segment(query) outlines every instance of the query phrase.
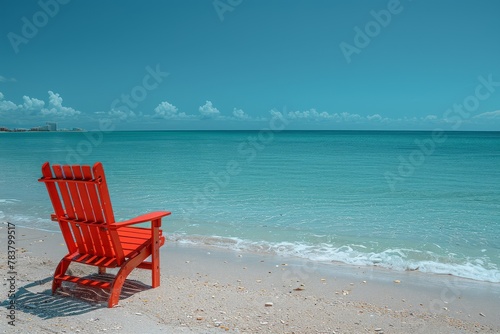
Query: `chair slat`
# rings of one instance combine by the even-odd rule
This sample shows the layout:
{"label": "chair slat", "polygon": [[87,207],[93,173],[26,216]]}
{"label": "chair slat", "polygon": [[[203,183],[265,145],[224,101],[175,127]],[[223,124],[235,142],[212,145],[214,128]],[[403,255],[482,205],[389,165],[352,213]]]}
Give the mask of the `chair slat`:
{"label": "chair slat", "polygon": [[[109,226],[115,223],[113,211],[108,189],[106,179],[103,168],[101,163],[96,163],[93,167],[94,178],[97,182],[98,192],[101,205],[102,205],[105,223]],[[120,265],[124,262],[124,255],[123,251],[121,247],[120,239],[117,232],[110,229],[108,232],[110,244],[109,250],[114,253],[117,260],[117,264]],[[106,247],[104,251],[108,251]]]}
{"label": "chair slat", "polygon": [[99,231],[100,225],[101,224],[93,223],[91,224],[87,224],[87,226],[91,234],[93,242],[92,241],[95,252],[95,254],[99,256],[105,256],[106,254],[104,250]]}
{"label": "chair slat", "polygon": [[[67,184],[69,191],[69,193],[71,197],[74,207],[75,212],[78,220],[84,221],[85,219],[84,213],[79,192],[78,193],[77,185],[74,183],[69,183]],[[72,166],[66,165],[63,166],[63,171],[65,178],[72,179],[74,179],[73,171],[71,167]]]}
{"label": "chair slat", "polygon": [[109,234],[109,230],[104,226],[103,226],[99,229],[101,240],[103,245],[105,256],[111,257],[115,257],[115,253],[113,245]]}
{"label": "chair slat", "polygon": [[[70,219],[76,219],[76,216],[70,194],[66,183],[59,183],[58,185],[64,205],[64,209],[66,212],[67,217]],[[56,177],[59,178],[64,179],[62,168],[60,165],[53,165],[53,170]]]}
{"label": "chair slat", "polygon": [[103,168],[101,163],[96,163],[93,168],[94,177],[97,181],[98,192],[105,220],[105,223],[109,225],[115,223],[114,217],[113,210],[110,198],[106,180]]}
{"label": "chair slat", "polygon": [[[104,252],[98,229],[99,225],[94,222],[84,222],[84,224],[80,224],[80,226],[84,235],[88,249],[90,254],[100,256],[105,256],[105,252]],[[86,233],[83,231],[87,231]]]}
{"label": "chair slat", "polygon": [[[82,214],[78,213],[79,217],[79,225],[81,232],[84,244],[89,254],[97,254],[98,252],[95,238],[90,228],[89,229],[89,224],[94,223],[94,216],[92,208],[90,202],[87,190],[87,185],[84,183],[76,183],[70,188],[76,187],[78,193],[79,201],[82,206]],[[71,170],[74,180],[84,180],[83,174],[81,170],[80,166],[71,166]]]}
{"label": "chair slat", "polygon": [[80,223],[75,221],[71,221],[70,223],[71,229],[75,238],[78,249],[78,251],[82,254],[86,254],[87,252],[87,248],[83,237],[80,228]]}
{"label": "chair slat", "polygon": [[[47,189],[49,194],[49,197],[54,208],[55,213],[57,217],[61,217],[65,214],[63,206],[61,199],[59,195],[58,187],[53,183],[45,183]],[[71,230],[67,223],[59,222],[59,225],[69,252],[74,253],[77,249],[72,235]],[[42,174],[44,178],[53,178],[54,176],[51,169],[49,164],[45,163],[42,168]]]}
{"label": "chair slat", "polygon": [[98,254],[97,245],[100,241],[98,238],[97,241],[94,237],[91,226],[89,222],[80,222],[79,224],[84,240],[84,242],[87,248],[87,252],[92,255],[99,255],[101,254]]}
{"label": "chair slat", "polygon": [[[94,221],[98,223],[104,223],[104,219],[102,209],[97,191],[97,187],[95,183],[89,183],[87,189],[93,211],[94,217]],[[93,177],[92,172],[90,166],[82,166],[83,177],[85,178],[92,179]]]}
{"label": "chair slat", "polygon": [[[91,206],[89,195],[87,190],[89,185],[88,183],[77,183],[76,186],[78,190],[80,196],[81,202],[83,208],[84,214],[83,220],[94,222],[95,220],[92,205]],[[75,179],[80,180],[85,180],[84,176],[80,167],[81,166],[72,166],[72,171]]]}

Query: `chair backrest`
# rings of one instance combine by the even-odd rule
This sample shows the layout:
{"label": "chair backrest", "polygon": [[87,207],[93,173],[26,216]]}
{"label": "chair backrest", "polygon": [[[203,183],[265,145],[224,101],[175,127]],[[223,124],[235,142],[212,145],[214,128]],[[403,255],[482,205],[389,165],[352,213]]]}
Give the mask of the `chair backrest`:
{"label": "chair backrest", "polygon": [[75,252],[103,257],[115,258],[120,263],[123,259],[123,253],[117,232],[109,228],[115,221],[104,172],[101,162],[95,163],[93,167],[86,165],[56,165],[51,166],[47,161],[42,167],[42,178],[38,180],[45,183],[55,212],[52,220],[57,220],[59,224],[70,253]]}

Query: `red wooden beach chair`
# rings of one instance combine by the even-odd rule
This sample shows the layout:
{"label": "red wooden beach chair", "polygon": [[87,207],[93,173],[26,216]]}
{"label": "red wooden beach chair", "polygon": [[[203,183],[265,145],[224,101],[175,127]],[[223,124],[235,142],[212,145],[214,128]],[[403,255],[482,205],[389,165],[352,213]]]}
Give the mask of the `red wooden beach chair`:
{"label": "red wooden beach chair", "polygon": [[[51,170],[51,165],[47,162],[42,165],[42,177],[38,181],[45,182],[55,213],[51,215],[53,221],[58,221],[69,252],[60,262],[55,271],[52,287],[53,294],[60,287],[63,281],[71,282],[83,285],[105,289],[110,291],[108,307],[112,307],[118,304],[121,291],[125,280],[132,270],[136,268],[152,270],[152,288],[160,286],[160,269],[159,248],[165,243],[165,238],[162,234],[161,225],[161,219],[171,213],[163,211],[149,213],[126,221],[115,222],[114,216],[103,168],[100,162],[95,163],[93,167],[76,165],[53,165]],[[72,276],[65,274],[71,262],[75,262],[98,267],[99,274],[104,274],[107,268],[119,268],[118,272],[112,282]],[[150,227],[132,226],[150,221]]]}

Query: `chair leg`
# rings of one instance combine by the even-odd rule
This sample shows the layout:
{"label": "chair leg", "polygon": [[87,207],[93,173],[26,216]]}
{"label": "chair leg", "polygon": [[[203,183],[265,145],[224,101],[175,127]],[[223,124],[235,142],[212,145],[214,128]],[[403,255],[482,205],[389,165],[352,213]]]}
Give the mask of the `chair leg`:
{"label": "chair leg", "polygon": [[110,296],[108,300],[108,308],[111,308],[118,304],[119,299],[123,285],[128,274],[122,273],[120,276],[121,269],[120,271],[115,278],[112,285],[111,292]]}
{"label": "chair leg", "polygon": [[131,272],[141,263],[149,256],[148,247],[146,246],[134,257],[129,259],[123,264],[118,272],[115,277],[110,289],[111,294],[108,301],[108,307],[111,308],[118,304],[119,299],[123,285],[126,279]]}
{"label": "chair leg", "polygon": [[59,263],[54,273],[54,277],[52,285],[52,293],[53,295],[60,286],[61,286],[62,282],[59,278],[56,278],[65,274],[71,262],[71,261],[65,258],[63,258]]}
{"label": "chair leg", "polygon": [[151,251],[152,257],[151,261],[152,281],[152,288],[157,288],[160,284],[160,256],[159,251],[160,247],[159,232],[157,231],[153,231],[155,232],[153,237],[152,248],[152,253]]}

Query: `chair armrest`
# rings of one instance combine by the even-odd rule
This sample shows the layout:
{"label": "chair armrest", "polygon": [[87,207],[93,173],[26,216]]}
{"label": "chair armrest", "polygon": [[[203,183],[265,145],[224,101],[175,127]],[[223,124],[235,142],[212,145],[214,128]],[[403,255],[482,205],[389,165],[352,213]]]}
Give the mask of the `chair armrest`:
{"label": "chair armrest", "polygon": [[[158,212],[153,212],[141,215],[137,217],[124,221],[115,223],[110,226],[110,228],[118,228],[131,225],[147,222],[159,219],[163,217],[167,216],[171,214],[171,212],[161,211],[156,211]],[[158,227],[162,224],[160,222],[160,224]]]}

